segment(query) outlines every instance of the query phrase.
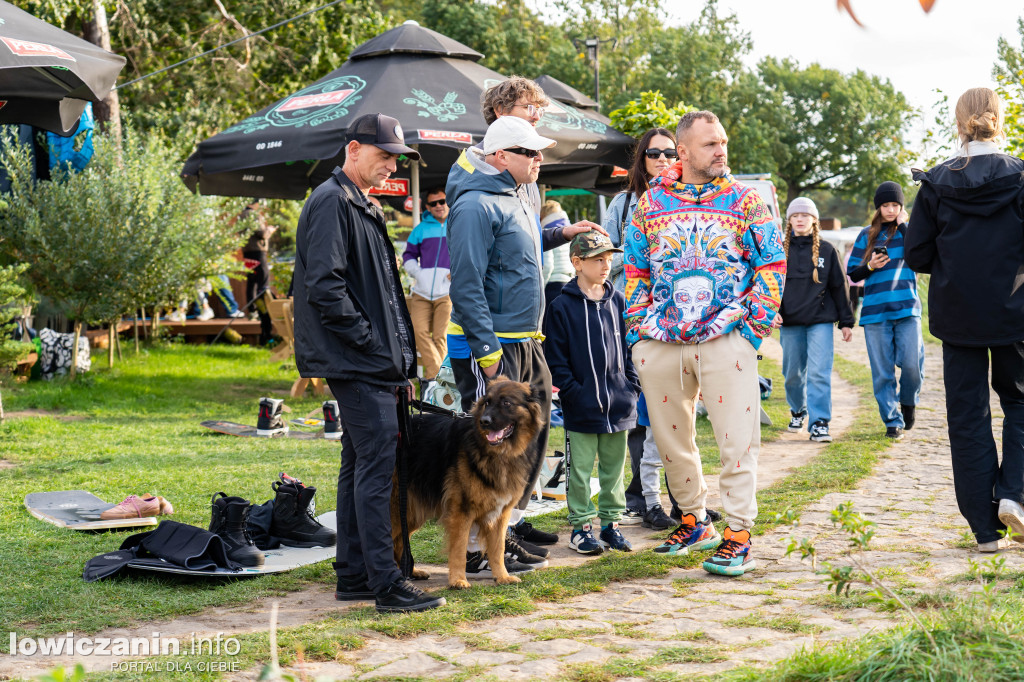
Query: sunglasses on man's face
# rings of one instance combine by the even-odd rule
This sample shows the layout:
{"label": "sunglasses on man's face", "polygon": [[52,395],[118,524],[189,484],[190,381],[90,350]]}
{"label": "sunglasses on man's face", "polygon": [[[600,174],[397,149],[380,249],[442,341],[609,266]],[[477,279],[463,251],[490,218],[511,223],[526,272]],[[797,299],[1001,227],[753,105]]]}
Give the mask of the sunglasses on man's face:
{"label": "sunglasses on man's face", "polygon": [[504,151],[515,154],[525,156],[529,158],[535,158],[540,154],[540,150],[535,150],[527,149],[520,147],[516,147],[512,148],[504,149]]}
{"label": "sunglasses on man's face", "polygon": [[438,206],[442,206],[446,204],[446,199],[442,198],[437,200],[431,201],[426,201],[426,206],[432,208]]}
{"label": "sunglasses on man's face", "polygon": [[649,148],[644,152],[646,157],[650,159],[658,159],[663,153],[668,159],[678,158],[677,150],[670,148],[661,149],[655,148]]}

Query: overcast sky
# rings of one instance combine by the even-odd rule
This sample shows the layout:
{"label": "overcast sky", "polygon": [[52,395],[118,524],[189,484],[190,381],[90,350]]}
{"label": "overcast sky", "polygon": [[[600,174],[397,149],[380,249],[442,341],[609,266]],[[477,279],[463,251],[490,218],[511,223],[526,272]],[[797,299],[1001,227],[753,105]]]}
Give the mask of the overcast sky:
{"label": "overcast sky", "polygon": [[[751,66],[764,56],[793,57],[803,66],[816,62],[847,73],[858,69],[887,78],[906,96],[911,105],[930,111],[937,97],[933,89],[940,88],[954,102],[965,89],[979,86],[994,87],[991,71],[996,59],[997,40],[1001,35],[1019,48],[1022,42],[1017,32],[1017,18],[1024,15],[1024,0],[937,0],[930,13],[925,14],[917,0],[850,0],[854,10],[866,28],[859,28],[846,13],[837,11],[835,0],[719,0],[720,15],[735,14],[743,30],[749,32],[754,43]],[[670,0],[671,24],[689,23],[697,19],[705,0]]]}

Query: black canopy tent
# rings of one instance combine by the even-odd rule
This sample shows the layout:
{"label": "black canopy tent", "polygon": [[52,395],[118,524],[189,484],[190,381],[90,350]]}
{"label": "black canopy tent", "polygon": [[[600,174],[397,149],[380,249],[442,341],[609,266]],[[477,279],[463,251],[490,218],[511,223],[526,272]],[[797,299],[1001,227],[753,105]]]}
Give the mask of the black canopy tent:
{"label": "black canopy tent", "polygon": [[[463,148],[482,140],[487,127],[480,110],[480,98],[486,89],[505,77],[477,63],[483,55],[447,37],[411,22],[375,37],[356,48],[340,68],[199,144],[182,169],[182,179],[193,190],[204,194],[299,199],[329,176],[334,167],[343,164],[347,127],[362,114],[381,111],[401,121],[406,144],[417,146],[423,158],[418,164],[408,163],[394,175],[387,192],[417,197],[420,188],[444,184],[450,168]],[[541,178],[543,183],[601,190],[601,166],[624,165],[633,139],[613,129],[603,117],[556,101],[537,125],[540,133],[558,140],[559,144],[546,152]]]}
{"label": "black canopy tent", "polygon": [[74,131],[87,102],[100,102],[108,95],[126,61],[123,57],[116,55],[34,17],[7,2],[0,1],[0,123],[24,123],[68,137]]}

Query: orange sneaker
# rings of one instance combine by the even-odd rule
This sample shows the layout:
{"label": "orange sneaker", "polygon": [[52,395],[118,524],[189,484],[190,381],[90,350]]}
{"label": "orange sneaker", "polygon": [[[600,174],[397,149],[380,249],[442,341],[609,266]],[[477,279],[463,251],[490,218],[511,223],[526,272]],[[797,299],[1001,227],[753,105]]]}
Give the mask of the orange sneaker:
{"label": "orange sneaker", "polygon": [[148,493],[141,497],[132,494],[119,504],[101,513],[99,518],[107,520],[150,517],[173,514],[173,506],[163,498]]}

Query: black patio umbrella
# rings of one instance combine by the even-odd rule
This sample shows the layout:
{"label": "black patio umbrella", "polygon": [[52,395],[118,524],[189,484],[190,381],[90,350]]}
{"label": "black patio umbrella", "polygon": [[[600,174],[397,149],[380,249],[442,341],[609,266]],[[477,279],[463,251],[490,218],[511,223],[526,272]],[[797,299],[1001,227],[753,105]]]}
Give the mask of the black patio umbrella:
{"label": "black patio umbrella", "polygon": [[[483,55],[445,36],[410,22],[380,35],[359,46],[339,69],[199,144],[182,169],[182,178],[190,188],[203,194],[301,199],[343,162],[347,126],[364,113],[382,112],[401,121],[406,144],[418,145],[423,161],[400,169],[388,187],[391,193],[402,196],[433,185],[443,185],[461,149],[482,140],[487,127],[479,107],[483,91],[505,77],[476,63]],[[541,175],[559,164],[570,163],[577,178],[588,180],[581,165],[625,164],[626,151],[634,141],[597,119],[566,104],[548,112],[538,125],[541,133],[560,141],[546,156]]]}
{"label": "black patio umbrella", "polygon": [[70,135],[75,129],[86,103],[102,101],[109,93],[126,61],[123,57],[116,55],[34,17],[6,2],[0,1],[0,123],[25,123],[65,136]]}
{"label": "black patio umbrella", "polygon": [[599,107],[598,102],[569,85],[549,75],[541,75],[534,80],[544,91],[549,98],[582,110],[591,110],[596,111]]}

